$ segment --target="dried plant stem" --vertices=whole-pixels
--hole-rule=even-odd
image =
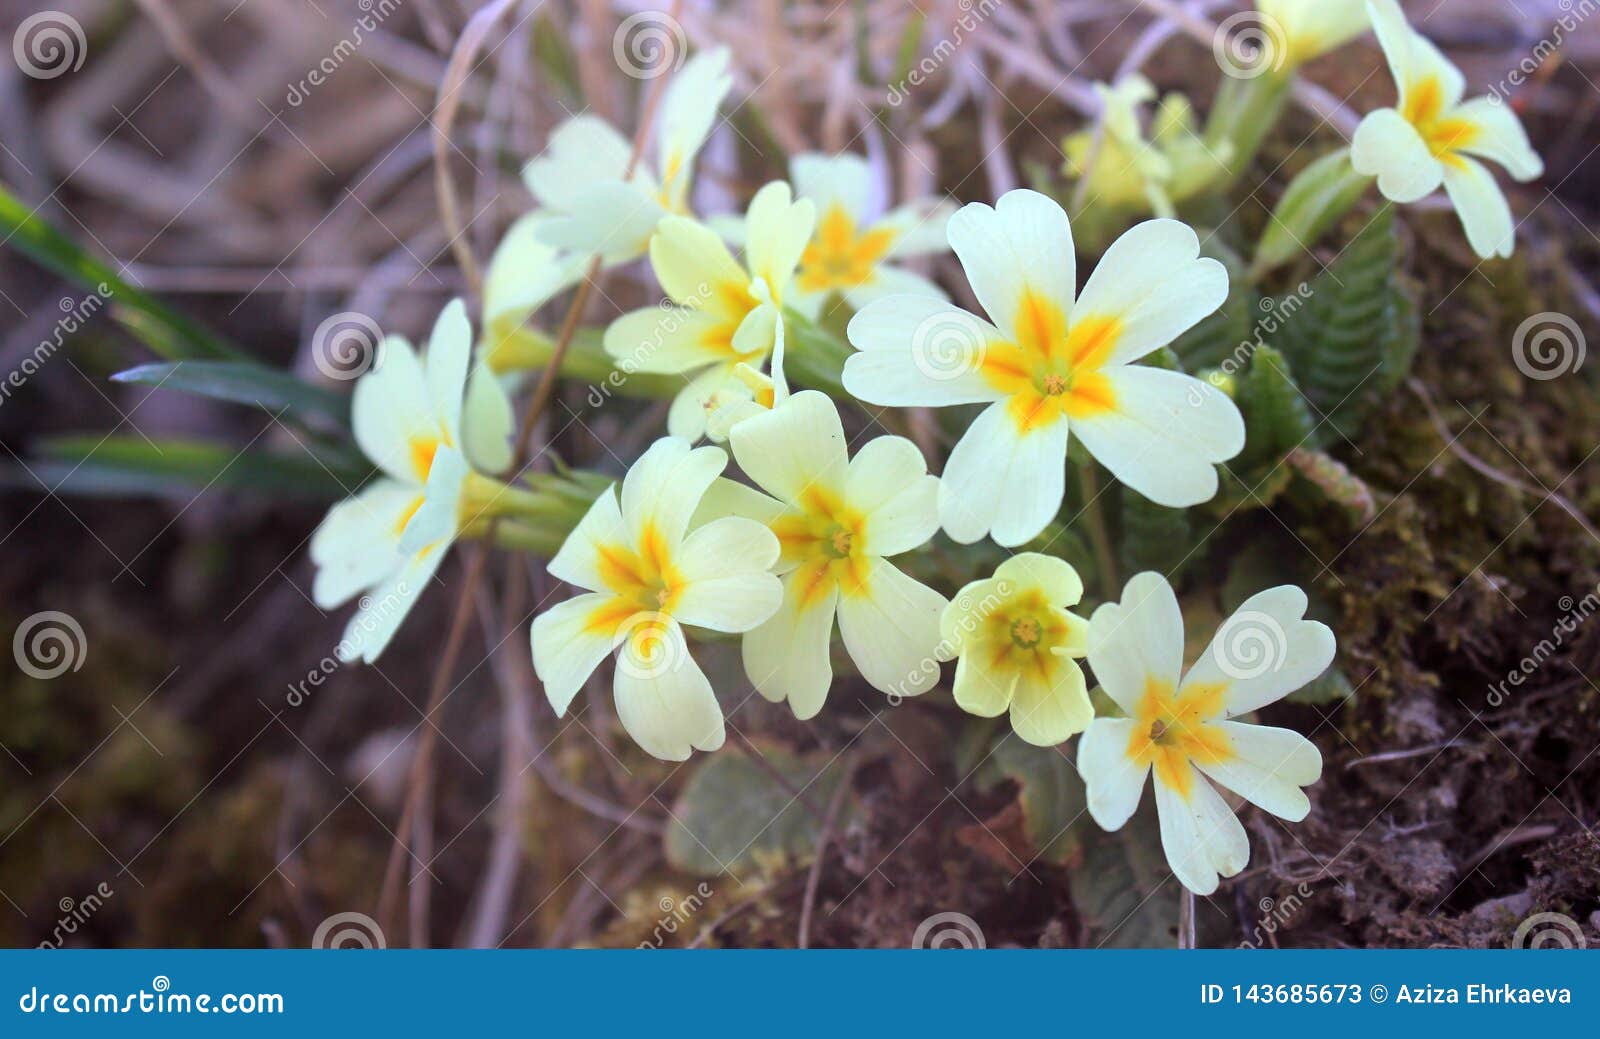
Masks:
[[[797,934],[797,949],[809,948],[809,935],[822,869],[840,810],[849,791],[859,759],[859,754],[853,754],[844,769],[844,774],[829,803],[818,836],[815,852],[815,859],[810,870],[804,892]]]

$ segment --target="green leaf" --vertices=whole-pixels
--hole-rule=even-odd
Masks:
[[[213,399],[258,406],[276,414],[287,412],[287,417],[307,424],[338,429],[349,428],[350,397],[313,385],[289,373],[251,362],[187,360],[175,362],[146,364],[112,375],[113,381],[146,385],[195,394]]]
[[[793,793],[800,790],[807,802],[821,810],[828,804],[846,772],[839,756],[823,753],[801,756],[769,744],[759,747],[769,765],[788,781],[784,785],[744,753],[727,752],[707,757],[686,784],[676,804],[665,837],[665,857],[673,867],[692,874],[711,876],[736,867],[807,856],[815,848],[820,824]]]
[[[1373,178],[1357,173],[1352,166],[1347,148],[1341,148],[1309,164],[1293,179],[1275,208],[1258,242],[1251,272],[1253,280],[1276,267],[1301,255],[1348,212],[1365,193]]]
[[[1246,445],[1235,468],[1245,471],[1279,464],[1288,452],[1306,443],[1314,428],[1314,423],[1302,392],[1295,382],[1287,359],[1272,346],[1260,345],[1253,353],[1249,369],[1244,378],[1238,381],[1237,398],[1246,425]]]
[[[1137,812],[1122,829],[1113,833],[1096,832],[1086,843],[1082,865],[1072,873],[1071,896],[1080,917],[1091,931],[1091,943],[1104,948],[1169,948],[1175,945],[1181,887],[1171,876],[1160,841],[1153,810]]]
[[[1281,350],[1318,418],[1326,418],[1311,443],[1318,448],[1341,436],[1353,440],[1361,422],[1384,392],[1403,378],[1415,350],[1420,327],[1406,290],[1397,283],[1398,245],[1391,206],[1386,205],[1365,224],[1334,264],[1289,295],[1277,297],[1271,308],[1270,341]]]
[[[209,442],[177,439],[148,442],[140,436],[73,436],[47,439],[40,444],[38,460],[0,470],[0,484],[24,489],[109,497],[179,497],[186,500],[203,491],[238,490],[271,497],[329,501],[343,497],[361,485],[371,468],[332,451],[317,456],[307,452],[280,453]]]
[[[123,280],[112,268],[83,249],[30,210],[5,186],[0,184],[0,239],[18,249],[36,262],[110,303],[112,316],[155,353],[170,360],[203,357],[245,360],[245,352]]]
[[[1250,77],[1224,76],[1219,84],[1205,128],[1205,142],[1214,152],[1221,154],[1224,148],[1231,148],[1230,163],[1231,176],[1224,178],[1224,184],[1233,182],[1251,165],[1266,136],[1276,125],[1284,107],[1293,78],[1292,70],[1281,69]]]
[[[1130,488],[1124,487],[1121,491],[1121,532],[1120,555],[1124,569],[1130,573],[1154,569],[1174,581],[1184,568],[1197,554],[1191,522],[1186,509],[1171,508],[1156,504]]]
[[[980,790],[988,790],[1004,780],[1016,781],[1025,825],[1034,848],[1045,861],[1059,865],[1075,859],[1083,842],[1080,824],[1088,820],[1083,784],[1068,756],[1059,748],[1038,748],[1021,739],[1009,730],[997,741],[974,780]]]
[[[1350,679],[1336,663],[1330,666],[1323,674],[1306,685],[1288,695],[1286,699],[1291,702],[1313,704],[1325,704],[1345,701],[1351,698],[1355,691]]]

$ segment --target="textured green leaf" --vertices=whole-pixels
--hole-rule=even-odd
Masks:
[[[1315,242],[1346,214],[1365,193],[1373,178],[1355,172],[1350,162],[1348,148],[1341,148],[1312,162],[1292,180],[1274,210],[1258,242],[1251,273],[1256,278],[1278,266],[1306,253]]]
[[[123,280],[111,267],[86,251],[25,206],[6,186],[0,184],[0,239],[60,276],[106,299],[113,317],[158,355],[173,360],[192,358],[246,359],[243,351]]]
[[[187,360],[143,365],[112,375],[114,381],[139,384],[190,393],[214,399],[262,407],[274,414],[287,413],[285,417],[315,426],[348,428],[350,401],[348,396],[309,383],[289,373],[251,362]]]
[[[1155,569],[1174,581],[1186,565],[1199,554],[1193,541],[1193,530],[1187,509],[1171,508],[1156,504],[1130,488],[1124,487],[1121,491],[1121,533],[1120,554],[1124,569],[1129,573]]]
[[[763,860],[806,857],[815,847],[820,823],[792,792],[801,790],[807,802],[819,808],[828,804],[845,774],[840,757],[830,754],[798,755],[766,744],[760,748],[768,764],[788,781],[785,785],[742,752],[724,752],[705,758],[683,789],[664,838],[667,861],[684,872],[708,876]]]
[[[361,484],[371,468],[334,452],[316,455],[301,451],[279,453],[194,440],[163,440],[152,443],[139,436],[75,436],[49,439],[40,443],[38,460],[0,472],[0,484],[33,490],[111,497],[178,497],[187,500],[204,491],[238,490],[271,497],[329,501],[345,496]]]
[[[1083,840],[1081,832],[1088,820],[1083,784],[1067,753],[1061,748],[1034,747],[1007,730],[997,742],[974,779],[980,789],[988,789],[1007,779],[1016,781],[1025,825],[1034,848],[1044,860],[1059,865],[1075,859]]]
[[[1090,944],[1108,948],[1170,948],[1176,944],[1180,883],[1171,876],[1160,842],[1153,808],[1146,797],[1147,809],[1136,813],[1122,829],[1113,833],[1095,832],[1085,843],[1082,864],[1073,872],[1071,892],[1075,908],[1091,932]]]
[[[1398,283],[1396,267],[1398,248],[1391,207],[1385,206],[1365,224],[1334,264],[1296,292],[1276,298],[1272,308],[1276,326],[1269,340],[1280,349],[1318,417],[1326,417],[1311,445],[1322,446],[1337,437],[1353,438],[1362,420],[1386,389],[1402,379],[1416,348],[1419,325],[1404,289]]]
[[[1295,382],[1288,362],[1278,350],[1263,344],[1254,350],[1249,370],[1237,383],[1237,400],[1246,424],[1246,445],[1235,467],[1241,472],[1250,472],[1262,466],[1273,466],[1281,463],[1286,453],[1306,443],[1315,425],[1303,394]]]

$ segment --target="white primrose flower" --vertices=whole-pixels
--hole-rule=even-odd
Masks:
[[[937,532],[937,478],[927,474],[921,451],[905,437],[885,436],[871,440],[850,460],[838,411],[826,394],[803,390],[769,411],[743,419],[732,428],[728,438],[737,463],[766,494],[729,481],[717,481],[695,522],[733,513],[758,519],[772,529],[782,550],[774,571],[782,576],[782,604],[767,622],[744,635],[744,666],[751,683],[770,701],[788,701],[797,719],[810,719],[821,709],[832,681],[830,643],[836,615],[845,647],[863,678],[878,690],[901,697],[926,692],[940,677],[936,652],[944,597],[898,570],[887,558],[921,547]]]
[[[653,269],[670,301],[622,315],[606,329],[604,345],[622,370],[684,375],[686,383],[668,410],[668,433],[693,441],[705,433],[708,415],[739,390],[735,369],[742,363],[757,369],[781,344],[784,333],[782,307],[797,263],[814,226],[815,210],[810,201],[792,201],[788,184],[777,180],[760,189],[747,210],[748,241],[741,266],[718,235],[703,224],[676,215],[663,218],[649,248]]]
[[[815,318],[830,294],[839,294],[854,310],[888,294],[903,293],[946,299],[946,293],[927,278],[894,265],[893,261],[949,251],[945,227],[955,207],[946,200],[925,197],[886,211],[886,188],[863,157],[847,153],[835,155],[809,153],[796,156],[789,167],[796,197],[814,202],[818,214],[815,231],[801,258],[794,285],[792,305],[805,316]],[[744,241],[745,228],[736,220],[715,223],[716,228],[733,241]]]
[[[1305,818],[1310,804],[1301,788],[1318,781],[1322,759],[1315,745],[1295,731],[1232,720],[1278,700],[1316,678],[1333,660],[1336,639],[1324,624],[1303,619],[1308,599],[1298,587],[1278,586],[1251,597],[1226,621],[1193,667],[1183,676],[1184,626],[1176,596],[1163,576],[1145,571],[1126,583],[1121,601],[1101,605],[1090,618],[1087,656],[1101,687],[1127,716],[1095,718],[1081,736],[1077,764],[1085,785],[1089,813],[1104,830],[1118,830],[1136,810],[1147,778],[1152,773],[1163,849],[1173,872],[1188,889],[1205,896],[1216,890],[1219,876],[1234,876],[1249,862],[1247,833],[1212,782],[1266,811],[1292,822]]]
[[[1023,740],[1038,746],[1056,746],[1084,729],[1095,716],[1079,661],[1087,651],[1088,621],[1067,609],[1079,602],[1084,586],[1074,567],[1058,557],[1025,551],[1003,562],[989,578],[973,581],[962,588],[942,613],[939,658],[958,660],[952,691],[956,702],[965,711],[983,717],[995,717],[1008,711],[1013,728]]]
[[[504,355],[513,352],[520,338],[528,336],[524,326],[541,307],[581,279],[586,261],[584,256],[567,254],[541,240],[542,226],[550,220],[549,214],[537,212],[524,215],[508,227],[492,255],[484,278],[482,315],[484,358],[497,372],[511,367]],[[532,359],[526,359],[515,367],[533,367]]]
[[[654,171],[641,165],[625,180],[633,144],[603,119],[583,114],[566,121],[552,134],[546,152],[526,165],[522,173],[526,185],[550,216],[540,224],[539,234],[545,241],[586,257],[599,252],[609,265],[642,256],[661,218],[669,214],[687,215],[693,162],[712,130],[716,114],[731,85],[726,47],[698,53],[675,74],[662,99],[656,133]]]
[[[1069,429],[1116,478],[1158,504],[1181,508],[1211,499],[1219,485],[1214,465],[1235,456],[1244,444],[1244,421],[1231,399],[1208,383],[1185,374],[1132,363],[1168,343],[1218,307],[1227,295],[1227,273],[1218,261],[1201,257],[1194,230],[1171,218],[1146,221],[1128,230],[1110,246],[1075,301],[1076,263],[1069,219],[1059,204],[1035,191],[1014,189],[994,206],[968,204],[949,220],[949,239],[991,323],[948,303],[926,297],[896,295],[871,303],[851,320],[847,334],[856,351],[844,364],[843,385],[861,400],[888,406],[988,405],[952,450],[940,482],[939,513],[944,529],[961,544],[990,535],[1002,546],[1017,546],[1040,534],[1062,504]]]
[[[1512,255],[1515,229],[1508,201],[1489,170],[1472,156],[1500,163],[1517,181],[1530,181],[1542,175],[1543,165],[1510,105],[1486,96],[1463,101],[1465,77],[1428,39],[1410,27],[1396,0],[1370,0],[1366,7],[1398,88],[1397,107],[1377,109],[1364,117],[1352,139],[1351,163],[1358,172],[1377,177],[1379,190],[1386,198],[1399,203],[1416,202],[1442,185],[1461,219],[1470,246],[1481,258]]]
[[[629,470],[622,483],[620,505],[614,486],[602,493],[547,567],[553,576],[586,592],[546,610],[534,619],[531,634],[534,668],[556,713],[561,714],[606,655],[617,651],[614,691],[617,715],[628,733],[646,752],[665,760],[685,761],[694,749],[713,751],[723,745],[724,718],[708,679],[688,651],[683,624],[734,633],[749,631],[771,616],[782,598],[782,586],[769,569],[780,553],[776,537],[760,523],[731,515],[689,530],[691,516],[726,464],[727,454],[717,447],[691,448],[687,441],[669,437],[656,441]]]
[[[1275,63],[1280,61],[1292,68],[1333,50],[1359,35],[1367,29],[1369,21],[1363,0],[1256,0],[1256,8],[1267,19],[1265,30],[1267,47],[1282,47],[1283,55],[1265,55]]]
[[[382,344],[376,366],[357,381],[352,402],[352,423],[357,444],[382,473],[353,497],[334,505],[311,538],[310,555],[317,568],[312,595],[319,608],[334,609],[361,593],[360,609],[348,624],[337,653],[342,660],[376,661],[430,580],[457,534],[465,511],[499,486],[477,474],[461,452],[468,451],[483,469],[510,455],[511,409],[492,378],[474,378],[472,391],[467,388],[473,335],[462,301],[454,300],[441,312],[430,335],[425,362],[403,337],[389,335]],[[483,462],[477,450],[486,450],[491,458]]]

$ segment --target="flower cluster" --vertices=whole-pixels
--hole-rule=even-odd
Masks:
[[[331,511],[311,541],[316,603],[328,609],[363,595],[342,644],[351,659],[376,660],[456,540],[479,536],[535,551],[552,529],[548,573],[577,593],[540,609],[531,624],[532,663],[552,709],[564,715],[609,656],[616,718],[644,752],[672,762],[721,747],[738,688],[717,689],[690,646],[736,637],[749,690],[807,720],[823,711],[838,662],[894,701],[934,690],[954,660],[950,696],[970,716],[1007,719],[1018,738],[1047,749],[1079,737],[1076,759],[1094,821],[1115,831],[1134,813],[1150,776],[1163,846],[1176,877],[1202,895],[1246,865],[1249,841],[1222,789],[1285,820],[1304,818],[1322,759],[1303,735],[1248,720],[1329,668],[1336,643],[1299,588],[1279,585],[1247,599],[1185,672],[1185,631],[1177,593],[1164,575],[1139,572],[1118,592],[1106,566],[1088,612],[1083,581],[1058,542],[1073,525],[1066,474],[1075,465],[1086,476],[1082,510],[1095,510],[1092,476],[1103,468],[1130,495],[1173,510],[1212,502],[1223,470],[1246,448],[1246,423],[1229,384],[1180,371],[1165,350],[1229,299],[1230,272],[1175,213],[1176,203],[1248,162],[1256,141],[1197,129],[1186,98],[1169,95],[1147,140],[1139,112],[1155,90],[1139,77],[1099,91],[1105,112],[1096,132],[1069,141],[1067,153],[1088,194],[1158,214],[1111,237],[1080,286],[1078,217],[1050,195],[1025,188],[961,207],[929,198],[891,205],[883,171],[860,155],[796,155],[785,179],[760,186],[742,216],[699,216],[691,176],[732,82],[724,49],[694,56],[665,89],[652,150],[588,114],[565,122],[523,176],[539,208],[510,227],[487,270],[477,354],[465,304],[454,300],[441,312],[423,355],[391,336],[353,395],[355,440],[382,475]],[[1364,118],[1347,164],[1391,200],[1410,203],[1444,185],[1480,255],[1509,255],[1513,231],[1507,202],[1477,157],[1493,159],[1524,180],[1541,169],[1513,113],[1481,99],[1462,102],[1463,76],[1406,23],[1396,2],[1260,3],[1286,34],[1288,72],[1352,38],[1371,20],[1399,88],[1398,103]],[[646,259],[659,302],[620,314],[576,364],[666,381],[666,435],[645,447],[619,480],[544,487],[511,469],[514,374],[561,355],[533,319],[596,258],[608,267]],[[791,360],[829,327],[844,333],[831,381],[810,379]],[[871,434],[882,408],[947,409],[893,426],[916,437]],[[965,547],[988,539],[1009,557],[993,569]]]

